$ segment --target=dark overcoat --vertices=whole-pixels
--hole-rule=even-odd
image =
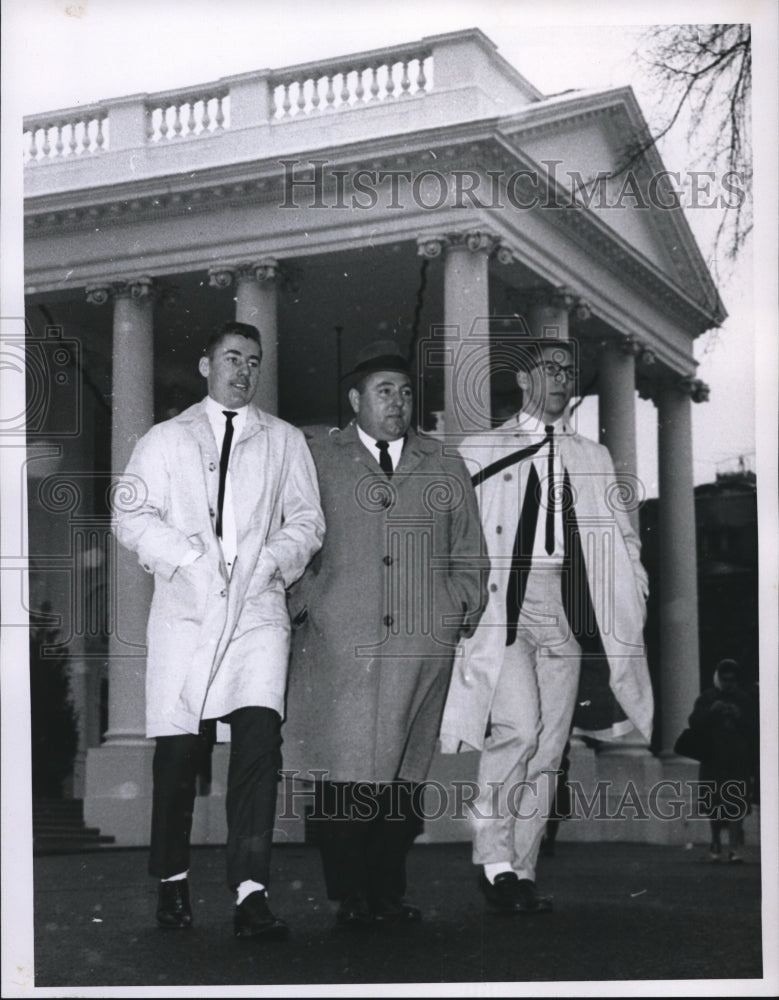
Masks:
[[[445,454],[441,442],[409,432],[397,469],[389,480],[350,424],[346,429],[313,433],[309,442],[317,469],[326,527],[324,546],[290,596],[290,613],[295,620],[284,741],[284,768],[302,773],[323,770],[331,781],[424,780],[434,751],[453,658],[463,626],[475,627],[485,602],[483,539],[475,496],[462,458]]]

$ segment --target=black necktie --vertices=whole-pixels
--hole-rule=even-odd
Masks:
[[[393,465],[391,457],[389,453],[389,446],[387,441],[380,440],[376,441],[376,446],[379,450],[379,464],[388,477],[391,477],[393,473]]]
[[[546,425],[544,429],[549,440],[549,446],[547,470],[547,507],[545,531],[545,546],[547,554],[551,555],[554,551],[555,545],[554,506],[555,501],[554,478],[554,425]]]
[[[226,425],[222,444],[220,460],[220,472],[217,507],[216,532],[217,537],[222,538],[223,514],[223,508],[226,479],[234,428],[232,422],[237,413],[233,411],[222,411],[226,420]]]

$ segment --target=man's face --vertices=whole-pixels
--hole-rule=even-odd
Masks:
[[[199,370],[207,381],[209,395],[222,406],[232,409],[237,409],[247,404],[252,398],[258,385],[261,359],[261,349],[255,341],[238,334],[228,334],[219,343],[215,349],[212,357],[205,356],[200,359]]]
[[[403,437],[406,433],[410,424],[413,406],[413,392],[410,378],[406,374],[394,372],[378,372],[367,376],[362,392],[355,388],[349,390],[349,399],[359,425],[366,433],[377,440],[393,441]]]
[[[517,381],[523,392],[523,410],[537,417],[544,423],[555,423],[564,413],[570,401],[575,386],[576,372],[573,353],[565,348],[552,345],[545,345],[541,349],[539,362],[528,372],[520,370],[517,374]]]

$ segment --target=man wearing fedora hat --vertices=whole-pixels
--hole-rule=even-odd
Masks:
[[[474,629],[486,598],[482,582],[482,535],[475,497],[465,465],[458,456],[445,454],[439,441],[418,435],[411,427],[414,387],[410,364],[393,341],[378,341],[363,349],[345,380],[354,417],[347,427],[312,436],[309,443],[316,464],[327,529],[323,548],[290,596],[294,630],[285,733],[285,769],[304,779],[316,779],[312,828],[318,836],[328,897],[339,902],[337,922],[349,928],[420,920],[421,910],[405,901],[407,853],[423,825],[419,792],[433,757],[454,651],[460,636]]]

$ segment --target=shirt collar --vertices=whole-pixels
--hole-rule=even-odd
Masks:
[[[358,435],[361,441],[374,457],[378,457],[378,450],[376,446],[376,439],[363,430],[355,419],[355,426]],[[395,453],[399,454],[403,447],[405,438],[399,438],[392,442],[388,442],[390,453]]]
[[[217,418],[221,421],[225,421],[224,414],[225,411],[234,412],[238,418],[243,418],[248,410],[248,404],[238,408],[231,409],[219,403],[210,396],[206,396],[206,404],[208,415],[213,419]],[[237,419],[234,418],[234,425]]]
[[[515,417],[517,423],[517,427],[521,432],[534,436],[545,437],[545,428],[547,425],[537,418],[521,410]],[[570,423],[567,410],[558,420],[552,423],[556,435],[573,433]]]

